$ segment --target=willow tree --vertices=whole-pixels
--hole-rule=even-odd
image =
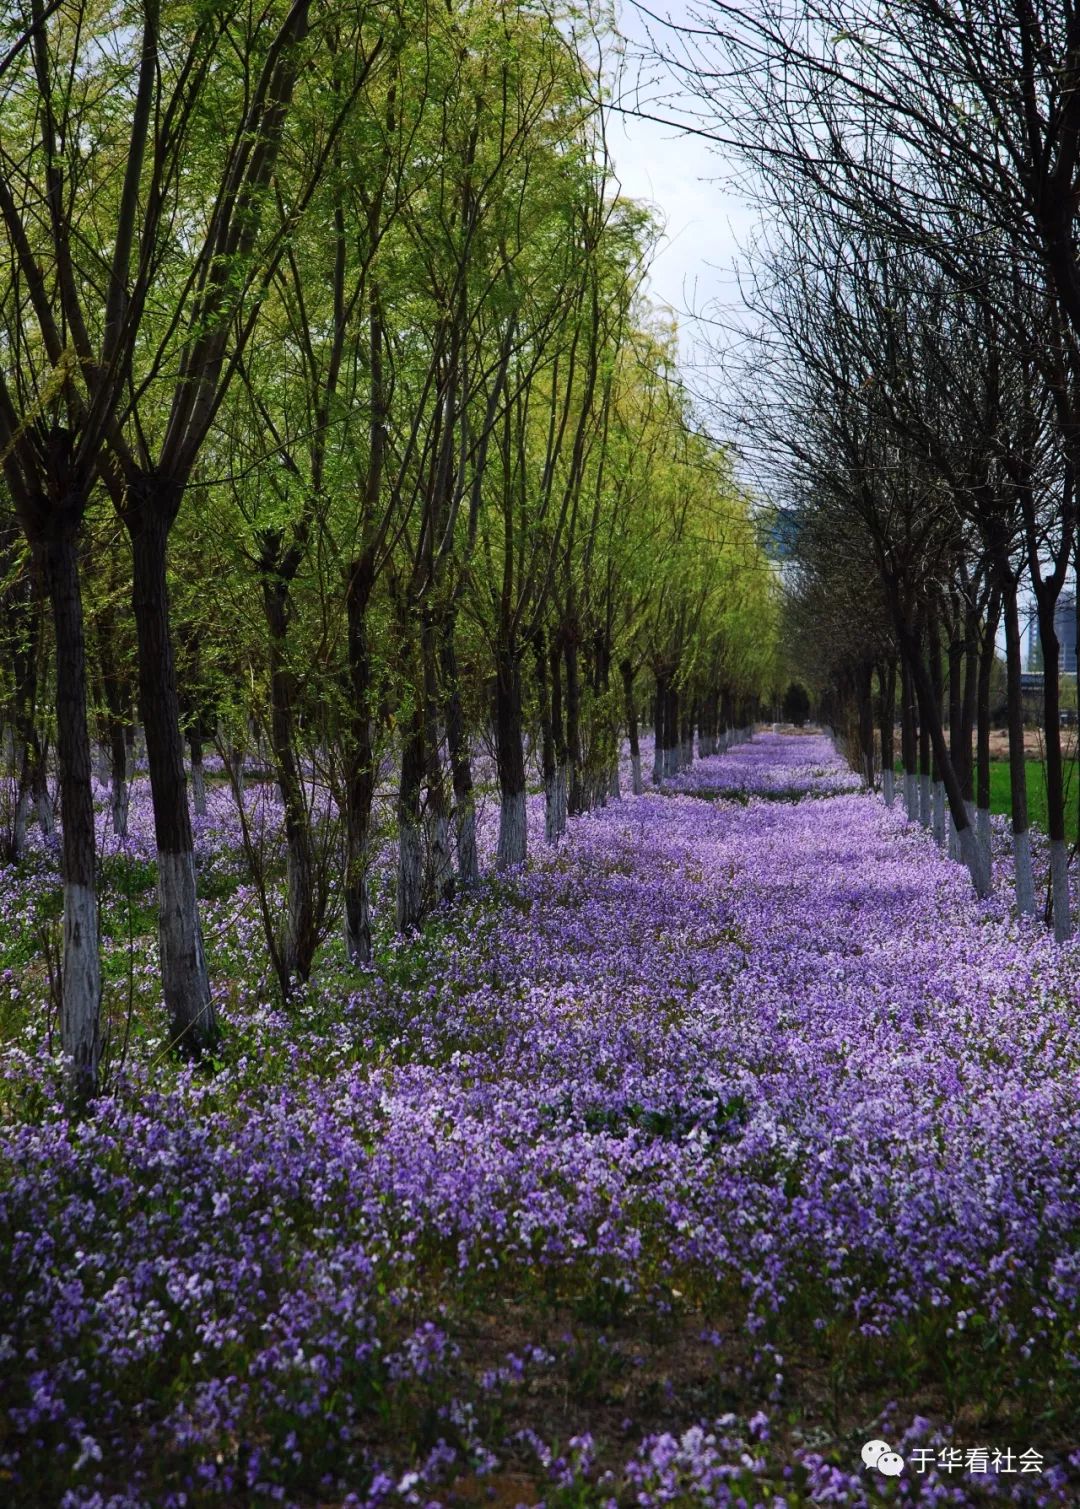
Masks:
[[[161,975],[173,1040],[185,1051],[198,1052],[217,1032],[199,926],[166,574],[167,542],[205,441],[257,321],[264,292],[330,158],[356,94],[382,50],[382,35],[319,0],[269,0],[263,7],[138,4],[119,26],[111,10],[90,0],[50,10],[30,0],[27,40],[4,74],[6,148],[0,169],[0,208],[19,285],[17,350],[31,356],[37,392],[4,399],[9,484],[18,488],[24,520],[52,580],[66,727],[61,764],[69,785],[68,889],[81,918],[67,978],[75,990],[80,957],[96,958],[91,849],[84,840],[90,815],[85,732],[85,665],[78,600],[77,531],[96,479],[106,486],[130,537],[132,602],[138,646],[140,708],[146,735],[157,842]],[[336,101],[320,113],[304,112],[302,132],[289,130],[297,102],[305,97]],[[33,437],[49,416],[44,449]],[[88,974],[84,994],[88,1003],[98,988]]]

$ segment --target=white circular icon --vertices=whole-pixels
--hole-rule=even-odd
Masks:
[[[861,1455],[863,1463],[869,1468],[877,1467],[884,1454],[894,1455],[888,1442],[879,1439],[875,1439],[867,1442],[862,1448]]]
[[[879,1456],[876,1464],[879,1471],[886,1476],[899,1476],[904,1466],[904,1460],[901,1455],[891,1450],[887,1450]]]

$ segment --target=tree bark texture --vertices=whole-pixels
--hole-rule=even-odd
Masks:
[[[500,870],[523,864],[527,855],[526,796],[521,697],[520,658],[510,646],[500,645],[496,653],[495,704],[496,759],[500,798],[500,819],[495,866]]]
[[[97,1089],[101,1046],[100,1033],[101,984],[91,752],[86,710],[87,692],[86,659],[76,531],[65,529],[51,535],[42,546],[55,635],[57,732],[62,812],[63,941],[61,1035],[70,1087],[77,1100],[92,1095]]]
[[[352,964],[369,964],[372,956],[372,946],[368,872],[370,860],[371,815],[375,782],[374,755],[371,724],[372,666],[367,630],[367,610],[372,584],[371,561],[363,556],[351,562],[345,581],[349,701],[348,745],[344,772],[345,822],[344,931],[347,956]]]
[[[188,806],[166,577],[167,521],[160,510],[146,505],[129,516],[133,558],[133,606],[138,646],[140,711],[146,741],[158,858],[159,932],[162,987],[174,1045],[184,1055],[197,1057],[218,1039],[218,1023],[209,985],[198,910],[192,830]]]
[[[476,813],[471,761],[466,734],[455,642],[455,622],[452,615],[448,615],[443,625],[441,644],[441,660],[444,689],[444,707],[454,800],[454,834],[459,884],[468,890],[478,884],[480,877],[476,840]]]

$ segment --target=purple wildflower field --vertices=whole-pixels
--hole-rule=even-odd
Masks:
[[[758,734],[752,741],[735,746],[722,757],[711,757],[694,763],[666,783],[669,790],[701,795],[722,794],[782,798],[833,795],[860,790],[859,778],[846,763],[838,759],[831,742],[822,735]]]
[[[151,835],[148,793],[136,782],[128,842],[103,834],[107,963],[114,1038],[108,1092],[82,1121],[65,1112],[48,1019],[42,945],[55,886],[55,853],[40,847],[30,881],[2,874],[4,1059],[0,1119],[0,1500],[87,1509],[216,1504],[645,1506],[1080,1503],[1080,1102],[1079,949],[1011,916],[1005,870],[992,900],[976,902],[965,871],[876,797],[861,793],[825,738],[762,734],[645,797],[622,799],[575,821],[557,849],[543,846],[543,798],[530,798],[530,865],[442,911],[422,937],[390,938],[386,876],[378,884],[379,968],[351,975],[333,954],[289,1012],[269,1006],[256,909],[239,860],[232,799],[219,785],[197,827],[208,947],[227,1038],[216,1072],[176,1066],[137,1020],[123,1063],[124,1002],[151,996]],[[885,1438],[908,1465],[891,1479],[861,1465],[862,1443]],[[1041,1471],[975,1466],[980,1449],[1039,1454]],[[498,815],[489,801],[479,831],[490,861]]]

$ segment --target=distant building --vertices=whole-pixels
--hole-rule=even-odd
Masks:
[[[1076,599],[1073,593],[1063,593],[1059,598],[1055,608],[1054,625],[1060,648],[1060,670],[1062,674],[1076,675],[1077,669],[1077,638]]]
[[[1055,631],[1059,644],[1059,670],[1062,675],[1075,675],[1077,671],[1077,636],[1076,599],[1073,593],[1065,592],[1059,597],[1055,607],[1054,622]],[[1036,611],[1032,605],[1028,622],[1026,665],[1027,672],[1042,673],[1044,664]]]
[[[1041,674],[1043,670],[1043,660],[1041,643],[1039,636],[1037,615],[1033,606],[1029,611],[1028,622],[1026,664],[1027,672]]]

